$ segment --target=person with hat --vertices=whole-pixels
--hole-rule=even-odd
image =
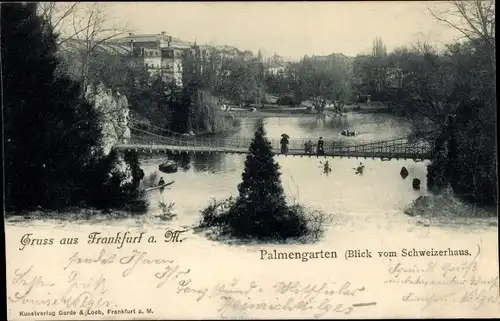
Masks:
[[[322,137],[320,137],[317,144],[317,154],[320,155],[324,155],[324,142]]]

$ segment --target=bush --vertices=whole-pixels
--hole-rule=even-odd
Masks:
[[[288,106],[296,106],[300,104],[301,102],[293,96],[285,95],[287,96],[282,96],[277,99],[276,102],[277,105]]]
[[[282,241],[287,239],[287,237],[282,237],[281,234],[292,235],[289,239],[295,239],[301,242],[307,243],[315,241],[319,239],[323,236],[327,226],[332,222],[332,215],[327,214],[318,210],[309,209],[301,205],[297,204],[289,207],[289,214],[291,219],[287,220],[288,224],[283,224],[279,227],[281,231],[285,230],[285,233],[281,233],[271,234],[271,237],[261,237],[257,236],[245,238],[261,239],[265,241]],[[231,226],[231,210],[235,204],[235,199],[231,197],[220,202],[213,198],[208,206],[201,211],[201,220],[199,224],[199,228],[210,228],[219,234],[219,236],[240,236]]]
[[[456,197],[455,197],[451,187],[447,187],[438,193],[430,196],[421,196],[404,208],[404,213],[410,216],[449,218],[468,217],[492,217],[496,216],[496,211],[480,207],[475,204],[471,204],[463,201]]]
[[[201,211],[202,219],[199,225],[201,227],[223,227],[227,222],[226,218],[227,214],[227,210],[233,207],[235,203],[235,199],[231,195],[231,197],[221,202],[217,202],[214,198],[207,207]]]
[[[112,151],[109,155],[103,158],[96,166],[89,170],[88,181],[84,184],[92,188],[85,190],[86,196],[82,190],[83,201],[85,204],[96,208],[108,211],[114,209],[129,211],[133,213],[143,213],[147,211],[148,205],[147,196],[145,191],[138,186],[144,175],[138,164],[136,153],[128,154],[122,159],[116,151]],[[122,170],[124,166],[127,170]]]

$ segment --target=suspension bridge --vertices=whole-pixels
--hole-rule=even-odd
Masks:
[[[217,153],[234,154],[247,154],[253,137],[199,137],[180,134],[139,121],[133,120],[129,122],[132,137],[127,143],[115,145],[116,151],[135,151],[143,153],[202,153],[213,154]],[[306,157],[320,156],[327,157],[368,158],[386,160],[410,159],[415,161],[432,160],[432,146],[423,141],[411,141],[408,137],[381,141],[363,141],[355,140],[351,141],[330,139],[325,134],[324,139],[324,153],[320,154],[315,152],[306,151],[305,144],[311,139],[289,139],[288,149],[285,153],[281,149],[280,139],[268,138],[274,153],[280,155]]]

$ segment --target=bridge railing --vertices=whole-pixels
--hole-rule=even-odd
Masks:
[[[414,143],[409,143],[406,138],[392,140],[371,142],[355,141],[349,142],[338,140],[325,140],[324,149],[326,153],[339,152],[347,154],[354,153],[359,153],[368,156],[373,155],[374,158],[382,154],[393,155],[391,154],[408,155],[427,155],[430,151],[430,146],[424,144]],[[166,145],[172,146],[195,147],[201,147],[220,151],[227,150],[247,150],[252,142],[253,137],[220,138],[222,137],[168,137],[148,132],[137,128],[133,128],[134,136],[134,142],[139,144],[151,146]],[[301,152],[305,151],[305,144],[309,139],[298,139],[294,140],[289,140],[288,149],[291,152]],[[272,148],[275,152],[279,152],[281,148],[280,139],[273,138],[269,139]],[[316,146],[313,141],[313,150],[316,151]]]

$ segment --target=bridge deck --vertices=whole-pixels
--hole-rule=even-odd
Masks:
[[[296,156],[302,156],[313,157],[317,156],[322,157],[340,157],[394,159],[408,159],[419,160],[430,159],[430,155],[416,152],[412,153],[408,151],[384,151],[376,150],[368,151],[330,150],[325,150],[324,154],[319,155],[315,153],[311,154],[306,152],[302,149],[289,149],[288,153],[282,153],[281,150],[274,150],[275,155]],[[157,145],[159,144],[123,144],[115,146],[115,149],[121,151],[136,151],[144,153],[165,153],[169,152],[176,153],[213,153],[248,154],[248,148],[240,147],[221,147],[199,146]]]
[[[148,124],[145,129],[136,124],[129,127],[133,133],[132,139],[128,143],[117,145],[113,148],[120,151],[137,151],[143,153],[214,153],[247,154],[252,141],[252,137],[233,137],[229,138],[205,137],[196,137],[174,134]],[[333,157],[375,158],[386,159],[410,159],[417,160],[431,159],[431,148],[428,144],[420,142],[411,142],[406,138],[401,138],[384,141],[364,141],[354,140],[348,141],[336,139],[326,138],[324,142],[324,154],[305,153],[305,143],[311,139],[289,139],[288,153],[282,153],[280,139],[274,138],[268,138],[271,147],[276,155],[303,156],[312,157],[316,156]]]

